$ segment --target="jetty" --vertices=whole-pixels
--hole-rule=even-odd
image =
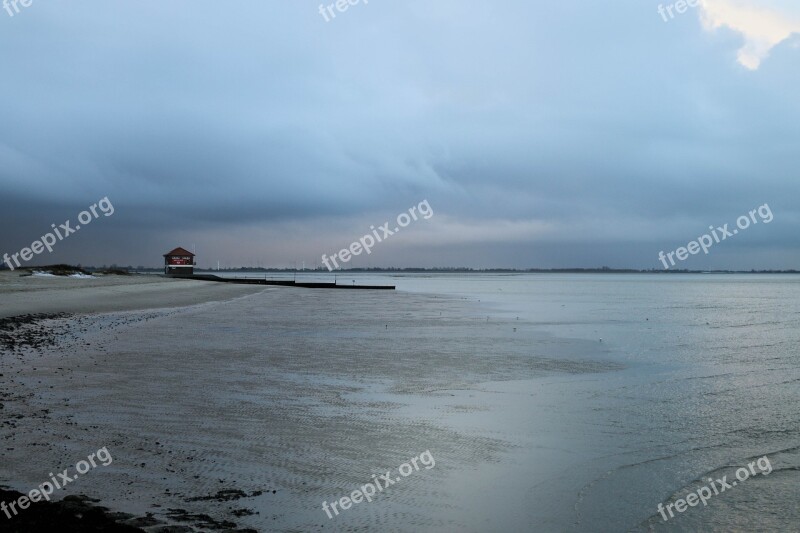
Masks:
[[[213,274],[195,274],[196,255],[182,247],[178,247],[163,255],[164,261],[164,276],[171,278],[241,284],[267,285],[297,287],[317,289],[395,290],[395,286],[361,285],[352,284],[348,285],[326,282],[309,282],[293,280],[269,280],[265,274],[263,278],[250,276],[221,277]]]
[[[222,277],[214,275],[202,274],[167,274],[166,276],[170,278],[184,279],[242,284],[269,285],[307,288],[318,289],[339,289],[362,290],[395,290],[395,285],[359,285],[353,284],[349,285],[332,282],[308,282],[292,280],[274,280],[265,278],[248,276],[240,277]]]

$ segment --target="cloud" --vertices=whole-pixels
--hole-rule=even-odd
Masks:
[[[201,262],[286,266],[300,260],[309,265],[427,197],[437,216],[404,231],[362,261],[362,265],[591,266],[658,266],[653,250],[674,249],[708,228],[768,201],[780,219],[766,231],[753,232],[729,246],[748,253],[715,256],[716,266],[788,266],[783,257],[800,258],[800,182],[796,178],[800,93],[789,40],[775,45],[800,26],[784,14],[800,12],[787,0],[709,0],[705,18],[723,37],[711,39],[695,18],[667,26],[638,0],[539,3],[533,13],[527,0],[493,3],[457,0],[388,2],[349,12],[326,25],[315,4],[246,0],[231,10],[209,0],[177,0],[167,3],[104,3],[97,0],[83,5],[54,1],[0,21],[0,48],[16,51],[3,57],[0,116],[0,252],[27,246],[53,223],[71,218],[100,197],[109,196],[117,210],[115,216],[68,241],[47,260],[92,264],[157,264],[167,249],[196,244]],[[747,77],[718,58],[750,45],[759,65],[770,54],[770,70]],[[787,252],[754,260],[751,251],[781,244]]]
[[[704,26],[709,32],[726,26],[744,36],[745,44],[739,50],[737,56],[738,62],[749,70],[757,70],[773,48],[796,33],[800,33],[800,13],[797,13],[797,8],[790,8],[784,5],[763,6],[764,2],[758,2],[758,6],[751,0],[705,0],[701,8],[701,18]]]

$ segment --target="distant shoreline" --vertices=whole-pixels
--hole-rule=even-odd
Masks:
[[[358,268],[335,270],[330,272],[326,269],[284,269],[246,268],[242,267],[234,269],[212,269],[206,270],[196,269],[196,272],[214,272],[237,273],[250,272],[307,273],[311,274],[322,273],[327,274],[350,273],[472,273],[478,274],[491,273],[511,273],[515,274],[536,273],[545,273],[562,274],[566,273],[607,274],[800,274],[800,270],[673,270],[655,269],[643,270],[631,269],[589,268],[543,269],[503,269],[499,268],[487,269],[451,268]],[[148,272],[147,269],[140,272]]]
[[[399,268],[395,267],[381,268],[359,268],[339,269],[331,271],[324,268],[308,269],[249,267],[238,267],[236,268],[211,268],[205,269],[195,268],[196,274],[223,273],[277,273],[292,274],[296,273],[319,274],[374,273],[448,273],[471,274],[499,273],[522,274],[528,273],[557,274],[717,274],[800,274],[800,270],[720,270],[662,269],[658,268],[646,269],[610,268],[606,267],[596,268],[556,268],[548,269],[532,268],[528,269],[494,268],[483,269],[462,267],[423,268],[419,267]],[[112,267],[101,267],[88,266],[74,267],[90,273],[107,273],[110,268],[117,274],[163,274],[163,268],[146,268],[112,265]],[[49,268],[47,267],[27,266],[22,269],[17,269],[16,272],[27,272]],[[0,268],[0,272],[8,272],[8,269]]]

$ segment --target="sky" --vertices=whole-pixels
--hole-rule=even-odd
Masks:
[[[426,200],[433,215],[416,220],[345,264],[349,267],[563,268],[568,267],[663,268],[658,252],[670,252],[766,204],[774,219],[757,223],[670,268],[701,269],[800,269],[800,89],[800,5],[794,0],[708,0],[695,6],[645,0],[496,0],[359,0],[342,12],[328,1],[242,0],[236,2],[123,0],[34,0],[27,7],[9,0],[0,15],[0,253],[15,254],[69,219],[74,228],[79,214],[105,197],[113,208],[30,260],[27,265],[56,263],[161,266],[162,255],[178,245],[196,251],[198,266],[312,267],[381,226]]]

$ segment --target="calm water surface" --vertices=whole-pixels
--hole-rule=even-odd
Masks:
[[[84,451],[107,445],[114,455],[114,467],[95,472],[82,488],[111,507],[141,513],[177,507],[227,520],[237,508],[236,523],[263,531],[649,531],[800,531],[800,357],[800,276],[648,275],[455,275],[337,276],[339,282],[397,285],[398,291],[342,291],[275,288],[237,300],[170,311],[99,316],[83,322],[80,333],[92,341],[13,370],[18,382],[36,388],[35,408],[54,412],[46,424],[35,418],[21,418],[12,451],[6,451],[6,476],[24,486],[39,483],[43,469],[73,462]],[[362,503],[329,520],[321,507],[428,449],[436,460],[436,467],[414,473],[370,503]],[[708,478],[734,480],[736,469],[767,455],[772,472],[756,475],[665,522],[657,509],[701,488]],[[222,489],[239,489],[253,496],[230,504],[207,498]],[[311,281],[328,277],[300,274]]]
[[[551,383],[553,409],[559,416],[547,426],[570,457],[568,467],[541,481],[541,454],[536,450],[520,450],[516,458],[537,482],[528,495],[530,508],[530,524],[548,524],[559,530],[613,530],[660,528],[691,531],[799,531],[800,521],[797,504],[800,494],[800,360],[797,348],[800,331],[800,276],[710,275],[663,276],[643,275],[515,275],[459,276],[437,275],[428,277],[395,277],[401,290],[438,292],[479,299],[501,314],[531,321],[537,328],[562,337],[596,340],[604,357],[626,364],[626,370],[593,378]],[[766,454],[774,470],[768,475],[759,474],[709,501],[708,506],[691,508],[665,523],[656,510],[658,502],[668,503],[727,473],[730,482],[736,469]],[[523,413],[513,422],[522,424]]]

